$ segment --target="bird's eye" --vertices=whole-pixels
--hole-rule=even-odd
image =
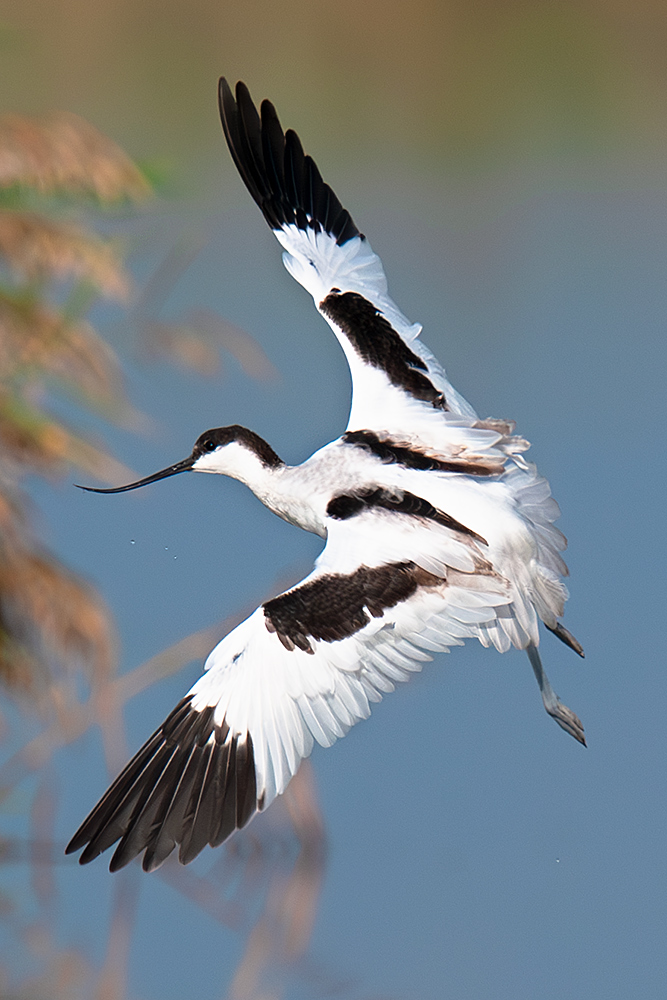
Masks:
[[[216,446],[215,441],[209,439],[204,442],[203,446],[203,450],[207,452],[211,452],[215,450]]]

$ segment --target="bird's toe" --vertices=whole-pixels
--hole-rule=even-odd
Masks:
[[[557,699],[556,704],[547,709],[549,715],[567,732],[583,745],[587,746],[584,734],[584,728],[582,722],[574,712]]]

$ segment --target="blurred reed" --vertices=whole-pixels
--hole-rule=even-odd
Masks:
[[[54,114],[38,120],[13,115],[0,118],[0,682],[14,694],[29,697],[31,705],[46,711],[60,700],[60,670],[84,666],[93,680],[107,677],[113,666],[113,642],[110,622],[98,596],[35,539],[23,486],[26,475],[57,476],[72,466],[102,478],[116,477],[123,468],[107,453],[52,413],[48,404],[62,394],[111,417],[120,415],[124,405],[120,364],[85,316],[99,295],[127,302],[131,285],[117,246],[74,218],[83,205],[101,210],[119,202],[137,203],[151,193],[145,179],[121,149],[86,122],[74,115]]]

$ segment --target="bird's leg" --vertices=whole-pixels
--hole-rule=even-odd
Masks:
[[[526,650],[540,690],[544,706],[547,712],[561,727],[586,747],[583,725],[577,715],[561,702],[551,686],[542,664],[538,649],[533,645],[529,645]]]

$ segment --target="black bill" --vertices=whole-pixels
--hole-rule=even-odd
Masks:
[[[114,488],[107,488],[105,489],[83,486],[76,484],[77,488],[87,491],[108,494],[118,493],[133,490],[168,477],[184,472],[191,471],[193,465],[195,460],[193,455],[184,460],[145,478],[130,484]]]

